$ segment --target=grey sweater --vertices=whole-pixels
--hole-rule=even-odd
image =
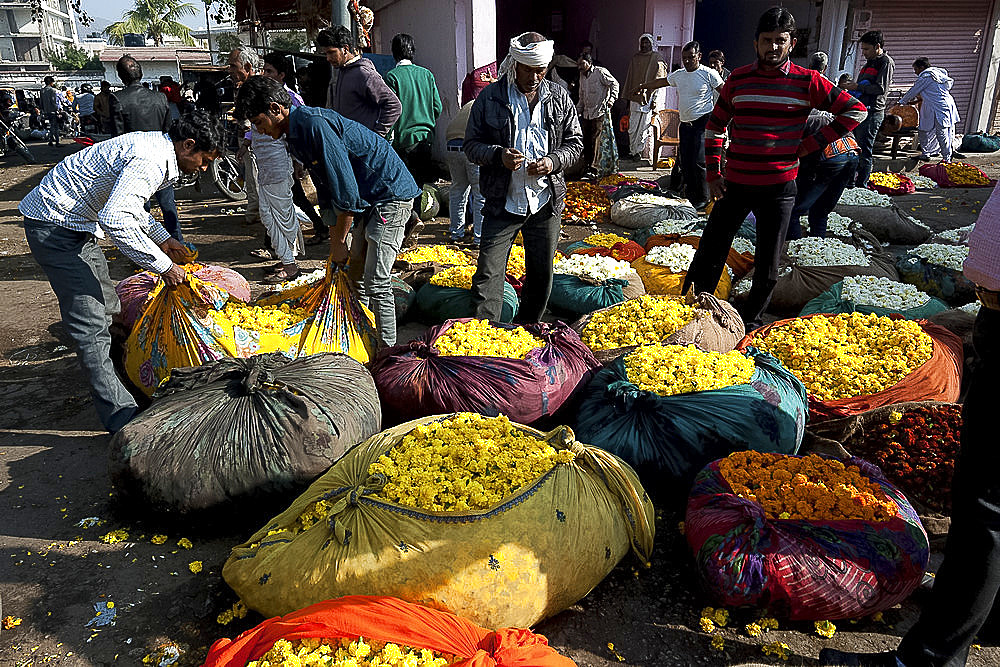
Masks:
[[[369,59],[361,57],[356,60],[334,71],[328,91],[328,107],[345,117],[361,124],[384,137],[399,117],[401,113],[401,104],[398,98],[388,86]]]

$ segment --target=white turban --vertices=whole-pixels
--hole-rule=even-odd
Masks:
[[[656,43],[652,34],[648,33],[643,33],[639,39],[639,45],[641,49],[641,44],[643,39],[648,39],[651,46],[655,48]]]
[[[530,67],[548,67],[554,56],[554,42],[550,40],[530,43],[524,47],[521,43],[521,38],[524,34],[511,39],[509,51],[499,69],[500,75],[507,74],[513,70],[515,63],[520,63]]]

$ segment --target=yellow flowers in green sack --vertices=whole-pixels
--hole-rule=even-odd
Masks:
[[[594,314],[581,332],[581,339],[591,350],[606,350],[638,345],[658,344],[695,318],[696,309],[673,297],[652,295],[645,295],[628,300],[611,308]]]
[[[684,393],[713,390],[749,382],[755,370],[754,361],[738,351],[724,353],[700,351],[693,346],[671,345],[656,345],[641,346],[623,358],[628,379],[639,388],[663,396],[670,396]]]
[[[420,649],[358,637],[352,640],[348,638],[330,639],[308,638],[292,641],[281,639],[264,655],[247,663],[247,667],[445,667],[454,661],[455,656],[437,653],[428,649]]]
[[[755,340],[755,345],[776,357],[803,382],[809,393],[821,400],[827,401],[874,394],[890,388],[932,357],[933,341],[917,322],[878,316],[874,314],[849,313],[839,315],[796,318],[770,329],[766,335]]]
[[[463,251],[443,245],[433,245],[418,247],[399,254],[396,259],[412,264],[425,263],[435,263],[447,266],[461,266],[474,264],[473,259]]]
[[[506,269],[506,273],[513,278],[518,280],[523,279],[526,273],[525,260],[525,250],[523,246],[519,245],[513,245],[508,260]]]
[[[231,324],[247,330],[274,333],[279,333],[310,316],[305,309],[292,307],[285,303],[275,306],[254,306],[228,300],[222,311],[215,311],[216,318],[221,317],[228,319]]]
[[[583,239],[583,242],[591,246],[611,248],[617,243],[627,243],[628,239],[612,233],[596,233],[590,235]]]
[[[430,279],[430,284],[445,287],[449,287],[465,289],[471,289],[472,282],[472,278],[476,270],[476,266],[454,266],[434,274]]]
[[[368,467],[369,474],[384,476],[387,481],[378,496],[396,504],[432,511],[459,511],[484,510],[499,502],[516,490],[533,482],[551,470],[554,465],[572,461],[575,454],[565,449],[558,451],[545,441],[519,431],[505,416],[487,417],[473,413],[460,413],[440,421],[416,427],[396,445]]]
[[[484,320],[473,319],[465,322],[457,321],[435,340],[434,345],[442,356],[471,356],[502,357],[522,360],[532,350],[544,346],[545,342],[520,326],[511,329],[495,326]]]

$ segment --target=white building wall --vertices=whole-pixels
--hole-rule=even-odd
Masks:
[[[141,65],[143,74],[142,82],[146,82],[152,84],[159,84],[159,77],[169,75],[176,81],[182,81],[180,69],[176,61],[163,60],[151,61],[153,62],[140,60],[139,63]],[[116,70],[116,61],[111,62],[101,62],[104,66],[104,79],[112,83],[112,85],[121,85],[121,81],[118,77]]]

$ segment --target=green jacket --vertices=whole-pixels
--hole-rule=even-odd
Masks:
[[[419,143],[433,140],[436,121],[442,111],[442,104],[433,74],[426,68],[412,64],[397,64],[385,77],[386,82],[400,100],[402,107],[401,115],[391,130],[392,145],[397,151],[406,152]]]

